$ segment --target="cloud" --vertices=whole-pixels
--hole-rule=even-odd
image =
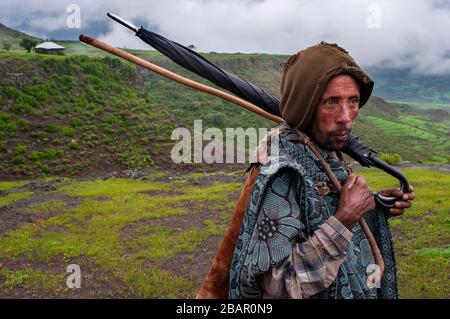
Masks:
[[[348,50],[361,65],[406,68],[421,74],[450,74],[450,37],[446,34],[450,27],[450,2],[442,0],[323,0],[319,1],[307,0],[174,0],[144,1],[102,0],[94,1],[81,0],[76,2],[81,7],[82,27],[79,33],[88,32],[117,46],[125,46],[131,48],[148,48],[128,30],[109,20],[105,15],[107,11],[113,12],[139,25],[143,25],[171,39],[184,44],[194,44],[201,52],[258,52],[290,54],[321,41],[336,42]],[[14,27],[21,25],[40,34],[64,31],[64,22],[68,15],[66,7],[77,0],[60,1],[2,0],[0,7],[0,21]]]

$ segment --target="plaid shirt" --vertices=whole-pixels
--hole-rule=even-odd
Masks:
[[[347,257],[348,246],[353,236],[352,232],[349,230],[333,216],[330,216],[313,234],[309,239],[301,243],[296,243],[290,256],[278,267],[273,268],[262,276],[260,280],[261,286],[264,293],[263,298],[307,298],[316,294],[328,288],[335,279],[338,273],[340,265],[344,262]]]

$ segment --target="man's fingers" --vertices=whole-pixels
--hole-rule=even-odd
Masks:
[[[367,183],[366,182],[364,176],[357,176],[357,182],[356,180],[355,184],[357,183],[362,185]]]
[[[403,192],[398,188],[392,188],[388,189],[384,189],[380,191],[380,194],[384,196],[395,196],[397,197],[402,196]]]
[[[404,194],[402,197],[402,199],[406,201],[410,200],[414,200],[416,196],[414,195],[416,194],[410,193],[406,193],[408,194]]]
[[[353,187],[353,186],[357,180],[358,176],[351,174],[348,178],[344,186],[344,187],[349,189]]]
[[[393,216],[398,216],[403,214],[404,212],[404,210],[403,209],[391,208],[389,210],[390,215]]]
[[[394,204],[395,207],[398,208],[407,208],[411,207],[411,203],[406,201],[407,202],[400,201],[396,201]]]

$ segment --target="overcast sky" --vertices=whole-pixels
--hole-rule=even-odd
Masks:
[[[407,67],[420,74],[450,74],[450,0],[238,0],[94,0],[39,0],[0,0],[0,23],[43,38],[76,39],[79,34],[84,33],[107,41],[116,46],[132,48],[150,48],[134,36],[132,32],[106,17],[106,12],[111,11],[136,24],[141,25],[185,45],[194,44],[200,52],[256,52],[290,54],[321,41],[336,42],[348,50],[361,65],[369,66]],[[67,20],[73,21],[73,11],[67,12],[69,4],[75,4],[80,8],[81,28],[69,28]]]

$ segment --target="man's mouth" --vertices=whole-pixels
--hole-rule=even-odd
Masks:
[[[336,134],[335,135],[338,139],[342,140],[346,140],[349,134],[349,131],[342,131],[340,132],[339,132]]]

